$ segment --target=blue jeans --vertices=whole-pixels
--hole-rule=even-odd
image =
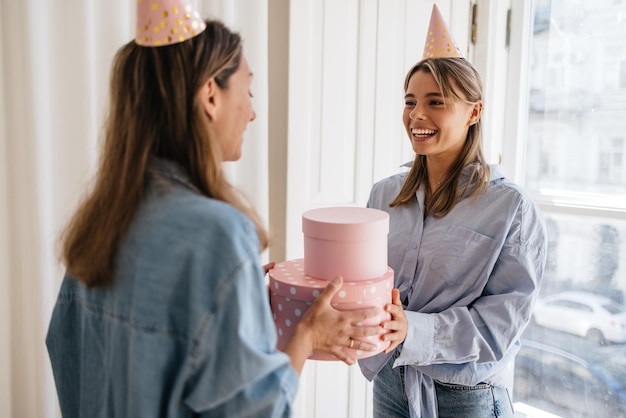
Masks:
[[[475,386],[464,386],[435,382],[439,418],[510,418],[514,416],[511,400],[507,389],[489,384],[479,384]],[[398,354],[394,354],[373,381],[373,418],[410,418],[409,407],[405,391],[404,366],[391,368]],[[423,418],[432,418],[423,414]]]
[[[437,395],[439,418],[509,418],[514,416],[514,413],[510,396],[506,388],[484,383],[473,386],[452,385],[439,382],[435,382],[435,386]]]
[[[404,374],[405,366],[400,366],[392,369],[392,366],[399,354],[399,350],[396,350],[394,354],[373,380],[373,414],[374,418],[409,418],[409,408],[408,401],[405,390],[405,383]]]

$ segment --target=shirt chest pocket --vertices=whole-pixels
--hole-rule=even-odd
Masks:
[[[440,241],[437,249],[434,253],[429,270],[434,279],[443,279],[447,284],[458,285],[462,284],[473,285],[486,281],[488,274],[484,269],[493,257],[493,252],[496,246],[496,241],[490,237],[460,226],[453,225],[449,227],[445,234]]]

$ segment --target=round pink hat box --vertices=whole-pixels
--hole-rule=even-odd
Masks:
[[[338,275],[349,281],[365,280],[384,275],[387,269],[387,238],[389,227],[389,215],[385,212],[377,209],[354,207],[329,207],[309,210],[302,214],[302,228],[304,235],[304,269],[307,275],[317,278],[329,280]]]
[[[313,278],[305,274],[303,259],[295,259],[276,264],[274,268],[269,271],[271,307],[278,335],[277,347],[282,350],[287,344],[301,318],[329,282],[326,280]],[[392,269],[388,267],[383,275],[369,280],[354,282],[344,282],[340,291],[336,294],[331,303],[338,310],[352,310],[375,306],[383,309],[386,304],[391,302],[391,296],[394,274]],[[376,351],[366,351],[344,348],[354,359],[359,359],[369,357],[381,352],[388,347],[390,343],[380,340],[380,336],[372,336],[360,340],[380,345]],[[364,325],[376,325],[390,318],[389,313],[383,311],[376,317],[364,322]],[[309,358],[316,360],[338,360],[335,356],[325,353],[313,352]]]

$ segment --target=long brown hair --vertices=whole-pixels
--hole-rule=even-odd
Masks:
[[[229,203],[244,213],[255,223],[262,249],[268,246],[268,236],[256,212],[227,180],[222,170],[222,159],[220,147],[211,135],[210,122],[199,101],[201,88],[212,76],[220,88],[227,89],[229,77],[239,68],[242,54],[242,38],[217,21],[207,21],[207,27],[202,33],[182,43],[159,47],[142,47],[132,41],[120,48],[113,62],[110,90],[110,106],[104,129],[104,140],[99,166],[92,190],[88,193],[66,228],[61,238],[63,260],[70,273],[88,286],[104,286],[114,281],[114,261],[119,243],[129,228],[142,200],[150,156],[154,156],[174,161],[186,169],[192,182],[204,195]]]
[[[465,143],[457,159],[450,168],[449,172],[441,186],[426,200],[425,214],[439,217],[444,216],[451,211],[461,197],[477,196],[487,189],[490,176],[490,169],[484,158],[482,150],[482,142],[481,119],[470,126]],[[482,84],[479,73],[469,62],[462,58],[438,58],[422,60],[412,67],[405,79],[404,88],[406,92],[412,75],[419,71],[430,72],[440,87],[444,97],[468,103],[474,103],[482,99]],[[391,202],[390,207],[409,204],[414,198],[416,192],[422,184],[430,190],[426,161],[426,155],[417,155],[406,177],[398,196]],[[468,182],[462,187],[459,181],[463,168],[469,165],[473,167]]]

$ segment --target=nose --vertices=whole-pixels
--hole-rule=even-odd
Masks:
[[[253,110],[252,109],[251,115],[250,122],[254,121],[256,118],[256,112]]]
[[[422,108],[418,103],[411,111],[409,114],[409,118],[412,120],[423,120],[424,118],[424,114],[422,110]]]

